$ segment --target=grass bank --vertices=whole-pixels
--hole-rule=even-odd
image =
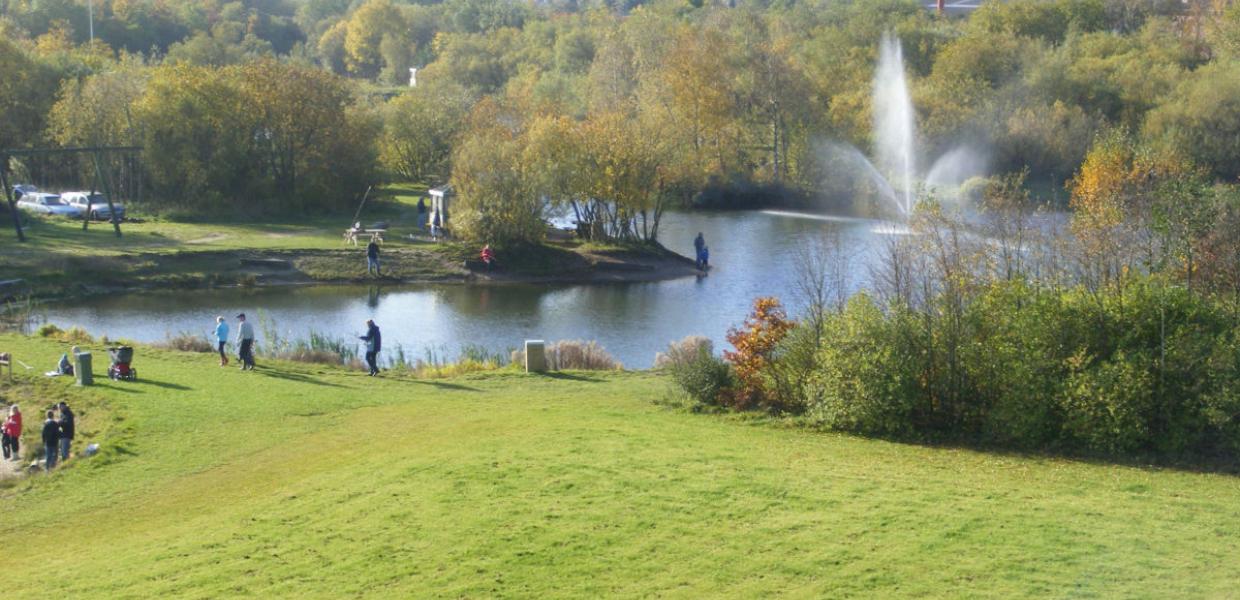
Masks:
[[[210,357],[139,348],[135,362],[144,379],[78,390],[63,380],[40,382],[47,393],[100,408],[82,418],[82,427],[96,428],[95,418],[112,424],[99,435],[103,456],[75,461],[53,475],[32,477],[0,492],[6,552],[5,587],[33,596],[54,592],[67,597],[212,597],[250,595],[293,597],[589,597],[609,595],[842,597],[852,595],[948,597],[1226,597],[1240,580],[1240,478],[927,448],[784,428],[769,422],[691,414],[655,405],[667,388],[662,377],[647,373],[479,374],[447,380],[379,379],[327,367],[275,363],[250,374],[213,366]],[[36,364],[51,364],[63,345],[41,339],[0,335],[0,348]]]
[[[1,289],[0,297],[30,293],[36,297],[53,298],[137,289],[312,283],[345,283],[367,280],[364,240],[358,247],[345,244],[341,235],[352,219],[352,214],[277,219],[221,218],[192,221],[152,220],[122,224],[123,236],[117,239],[109,224],[95,224],[83,232],[79,221],[56,218],[28,218],[27,243],[11,240],[0,260],[0,280],[23,279],[20,289]],[[500,250],[501,271],[493,274],[470,273],[463,262],[476,257],[479,249],[473,245],[408,238],[409,233],[419,233],[417,199],[426,194],[423,187],[391,187],[369,202],[361,218],[364,225],[384,220],[391,227],[382,249],[383,279],[391,283],[438,281],[579,281],[662,278],[692,274],[691,261],[659,249],[608,247],[570,241]],[[0,237],[13,237],[11,225],[0,229]]]

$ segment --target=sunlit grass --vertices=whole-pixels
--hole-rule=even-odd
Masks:
[[[535,377],[508,369],[445,379],[373,378],[334,367],[268,362],[251,374],[217,366],[211,356],[139,348],[134,361],[143,378],[79,391],[64,380],[39,381],[41,397],[92,406],[82,421],[105,453],[0,492],[6,547],[6,587],[24,594],[81,597],[365,596],[382,597],[602,596],[755,597],[760,596],[839,597],[848,595],[958,597],[1228,597],[1240,575],[1235,549],[1240,536],[1240,480],[1229,477],[903,445],[785,428],[757,419],[696,415],[654,405],[667,391],[665,379],[653,374],[573,372]],[[62,344],[0,335],[0,348],[38,365],[55,361]]]

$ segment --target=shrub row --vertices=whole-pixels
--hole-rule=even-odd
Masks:
[[[767,399],[759,406],[775,412],[804,414],[810,421],[830,429],[925,441],[942,441],[1095,455],[1227,459],[1240,457],[1240,327],[1237,323],[1237,307],[1151,277],[1131,277],[1125,284],[1104,291],[1035,289],[1020,282],[988,282],[968,304],[955,313],[936,302],[916,310],[905,306],[884,306],[862,293],[837,310],[827,312],[817,333],[801,321],[760,357],[730,357],[727,364],[707,353],[671,372],[675,383],[701,403],[736,406],[737,391],[755,387]],[[765,324],[752,315],[743,330],[760,338]],[[747,377],[736,365],[761,364],[761,372]]]

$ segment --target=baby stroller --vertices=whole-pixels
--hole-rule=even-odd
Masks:
[[[112,363],[109,367],[108,372],[109,377],[114,380],[136,380],[136,369],[132,368],[131,364],[133,356],[133,348],[128,346],[121,346],[117,347],[109,348]]]

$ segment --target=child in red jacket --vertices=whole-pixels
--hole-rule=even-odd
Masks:
[[[18,405],[15,404],[10,407],[8,416],[1,427],[3,435],[1,445],[4,459],[8,460],[10,459],[15,461],[20,460],[19,451],[19,442],[22,429],[22,417]]]

